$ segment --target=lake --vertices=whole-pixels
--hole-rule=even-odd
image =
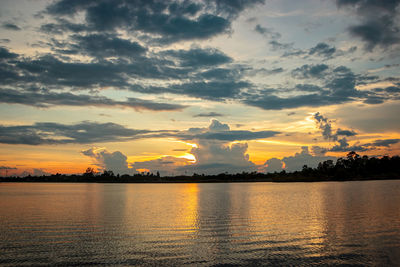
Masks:
[[[70,266],[93,265],[171,265],[175,266],[186,265],[203,266],[228,265],[353,265],[400,266],[400,180],[381,181],[298,183],[234,183],[140,184],[36,183],[0,183],[0,266],[30,265],[66,265]]]

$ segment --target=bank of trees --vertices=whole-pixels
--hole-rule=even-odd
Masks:
[[[238,182],[261,181],[287,182],[304,181],[337,181],[360,180],[383,179],[400,179],[400,156],[394,156],[393,157],[385,156],[380,158],[364,156],[361,156],[353,151],[348,153],[345,158],[339,158],[336,162],[329,160],[319,163],[316,168],[311,168],[306,165],[303,166],[302,170],[291,172],[282,171],[273,173],[245,172],[234,174],[223,173],[216,175],[193,174],[192,176],[188,176],[184,175],[180,176],[161,177],[159,171],[156,174],[148,172],[131,175],[126,174],[122,175],[116,174],[109,170],[105,170],[101,173],[97,173],[94,169],[89,167],[82,175],[70,175],[58,174],[47,176],[7,177],[2,177],[0,181],[7,182],[14,182],[18,181],[25,182],[117,182],[121,183],[138,182],[142,183],[149,182]]]

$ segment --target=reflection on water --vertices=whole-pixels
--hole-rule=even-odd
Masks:
[[[8,266],[23,265],[82,265],[86,264],[131,265],[180,265],[184,264],[209,266],[222,264],[229,265],[310,265],[316,264],[335,265],[347,264],[354,265],[399,265],[400,259],[400,181],[369,181],[365,182],[321,183],[290,183],[286,184],[266,183],[171,184],[57,184],[51,183],[29,184],[0,183],[0,265]]]

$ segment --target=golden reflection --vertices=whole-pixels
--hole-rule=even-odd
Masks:
[[[198,193],[199,189],[197,183],[194,183],[190,184],[185,184],[183,187],[185,198],[182,204],[182,218],[184,218],[186,223],[186,225],[191,226],[193,232],[197,229],[198,211]]]
[[[324,191],[320,189],[320,184],[300,184],[296,183],[288,184],[261,183],[259,184],[249,184],[248,189],[252,193],[248,199],[249,232],[251,233],[251,239],[262,242],[266,240],[278,242],[282,240],[288,240],[287,246],[297,246],[306,248],[310,256],[320,256],[321,247],[325,239],[326,223],[324,196]]]
[[[192,232],[197,229],[198,211],[198,184],[192,183],[186,184],[131,184],[127,185],[125,207],[125,220],[131,224],[139,226],[150,225],[156,229],[179,229],[185,232]]]

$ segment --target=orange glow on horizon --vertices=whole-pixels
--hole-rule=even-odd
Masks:
[[[150,172],[150,170],[145,168],[139,168],[141,169],[136,169],[137,172],[142,173]]]

